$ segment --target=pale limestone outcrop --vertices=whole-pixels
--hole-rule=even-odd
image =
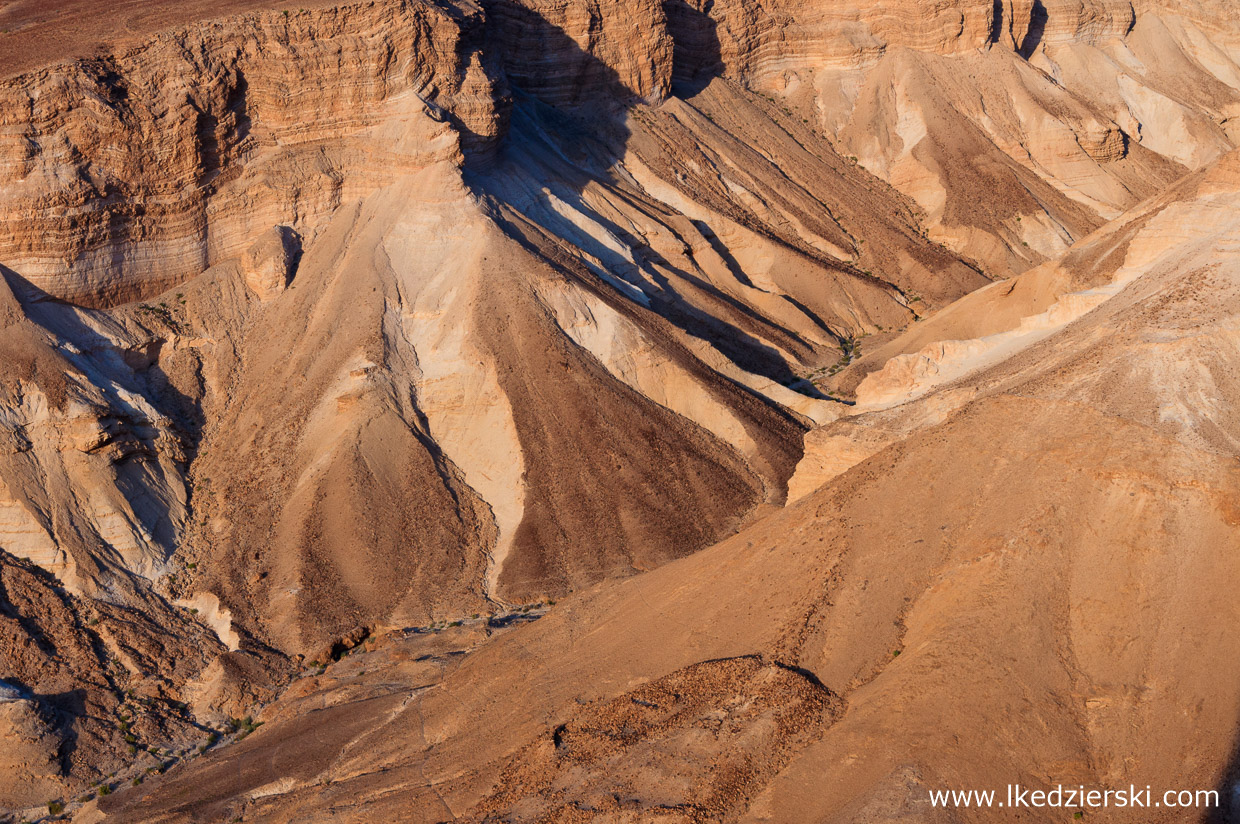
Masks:
[[[62,574],[68,569],[68,557],[57,545],[51,536],[45,513],[29,508],[29,504],[13,499],[7,489],[0,487],[0,493],[6,496],[0,502],[0,546],[13,555],[25,558],[50,571]]]

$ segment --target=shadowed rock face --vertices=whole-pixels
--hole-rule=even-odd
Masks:
[[[0,9],[0,185],[0,619],[10,621],[0,654],[0,727],[12,809],[70,799],[108,773],[146,777],[148,745],[187,757],[177,776],[87,802],[86,820],[302,820],[332,813],[357,820],[874,820],[906,812],[925,787],[1050,769],[1098,778],[1146,744],[1112,708],[1137,703],[1150,730],[1205,677],[1192,668],[1145,704],[1144,667],[1181,665],[1154,640],[1111,668],[1108,636],[1080,623],[1154,625],[1172,613],[1109,601],[1095,575],[1136,540],[1136,527],[1115,525],[1092,545],[1073,527],[1114,505],[1162,537],[1141,582],[1197,541],[1230,546],[1230,278],[1240,37],[1224,3],[1000,2],[429,2],[180,4],[131,1],[93,32],[77,2]],[[1160,737],[1141,767],[1210,783],[1228,747],[1224,690],[1211,692],[1188,738]],[[962,743],[939,736],[930,711],[964,695],[995,708],[1025,706],[1019,732],[987,739],[982,721],[959,727],[973,756],[936,760]],[[266,705],[272,727],[200,761],[193,741]],[[585,591],[569,608],[490,643],[518,606]],[[1056,590],[989,565],[1004,545]],[[326,732],[296,765],[272,756],[321,724]],[[964,671],[968,649],[998,667],[987,679]],[[1029,667],[1003,664],[1003,644],[1032,649]],[[830,776],[832,791],[804,799],[811,773]],[[1069,667],[1048,639],[1091,652]],[[392,632],[463,621],[444,637]],[[366,642],[368,651],[321,674],[318,666]],[[1072,475],[1082,442],[1093,482]],[[892,721],[899,706],[924,743]],[[1012,620],[1029,603],[1046,622]]]

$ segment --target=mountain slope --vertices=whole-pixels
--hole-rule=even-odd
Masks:
[[[1206,377],[1214,374],[1220,399],[1236,354],[1234,322],[1240,283],[1227,219],[1202,243],[1202,231],[1240,189],[1234,158],[1227,157],[1163,207],[1164,227],[1183,226],[1186,232],[1091,312],[984,371],[886,412],[862,413],[922,421],[821,488],[718,545],[635,578],[576,595],[534,624],[490,641],[443,636],[470,654],[456,658],[432,688],[409,690],[404,708],[376,716],[354,703],[361,727],[271,796],[255,791],[285,774],[263,766],[263,733],[184,770],[161,788],[126,793],[99,806],[126,821],[230,812],[246,820],[291,821],[330,807],[342,820],[496,820],[572,820],[583,812],[617,819],[789,821],[994,820],[990,809],[931,810],[925,799],[929,789],[1055,785],[1226,788],[1239,681],[1226,672],[1235,655],[1233,587],[1240,506],[1231,407],[1210,398]],[[1186,821],[1182,810],[1090,810],[1099,820]],[[726,763],[735,735],[751,741],[745,777],[733,780],[705,765]],[[382,647],[334,671],[336,684],[384,661]],[[294,735],[309,719],[276,710],[271,735]],[[1167,406],[1187,393],[1195,399],[1189,416]],[[762,745],[770,729],[786,729],[783,747]],[[1058,820],[1063,810],[1027,810],[1030,820]],[[730,693],[714,687],[713,670],[727,671]],[[788,711],[802,720],[795,728],[778,727]],[[327,681],[324,695],[347,695]]]
[[[1061,254],[1069,245],[1192,169],[1197,169],[1234,147],[1238,80],[1234,34],[1224,5],[1216,3],[1114,3],[1103,0],[1055,0],[914,6],[893,2],[795,7],[774,0],[759,4],[716,2],[676,15],[700,33],[699,64],[714,65],[758,91],[774,95],[837,142],[839,150],[912,197],[921,209],[931,237],[980,262],[986,272],[1006,277]]]
[[[1055,773],[1112,781],[1121,763],[1208,785],[1224,767],[1229,695],[1152,630],[1116,652],[1121,626],[1182,626],[1222,603],[1233,523],[1232,284],[1238,41],[1226,5],[1091,2],[635,3],[450,0],[166,7],[150,0],[150,32],[109,24],[88,44],[80,4],[5,7],[35,49],[0,72],[0,564],[23,583],[0,601],[12,624],[0,661],[5,700],[32,747],[11,764],[13,807],[72,796],[112,772],[133,780],[164,766],[137,751],[155,745],[190,764],[95,806],[121,819],[320,816],[326,781],[352,817],[570,817],[585,808],[624,818],[877,818],[933,785]],[[271,753],[315,725],[314,703],[358,703],[289,775]],[[272,728],[199,761],[193,739],[266,706]],[[933,729],[933,710],[973,696],[986,712],[958,723],[971,755]],[[487,640],[538,605],[585,590],[535,625]],[[1183,735],[1157,732],[1197,692],[1207,696]],[[1175,564],[1223,571],[1198,598]],[[834,775],[832,793],[800,800],[808,774]],[[986,736],[1000,717],[1018,718],[1009,736]],[[1129,590],[1105,591],[1109,575],[1132,576]],[[318,665],[379,643],[355,663]],[[1231,642],[1202,634],[1183,650]],[[59,31],[64,53],[37,51]]]
[[[366,628],[467,615],[499,602],[544,597],[681,556],[725,535],[760,504],[781,502],[807,425],[839,410],[803,378],[838,361],[840,342],[914,317],[907,291],[948,301],[986,280],[922,236],[907,202],[761,100],[722,80],[689,103],[648,104],[622,96],[559,109],[554,66],[527,65],[519,51],[488,51],[513,22],[496,10],[400,3],[353,9],[248,16],[155,39],[122,55],[11,79],[5,91],[31,113],[23,140],[36,150],[10,169],[7,261],[21,309],[44,345],[68,351],[82,375],[114,387],[135,413],[81,384],[95,419],[150,443],[127,471],[160,474],[126,482],[117,458],[89,470],[120,484],[120,502],[81,513],[102,523],[66,579],[75,589],[90,590],[89,557],[109,552],[169,598],[219,597],[231,620],[278,649],[309,654]],[[621,85],[657,98],[671,84],[672,62],[613,68],[601,40],[573,78],[582,93]],[[11,494],[16,527],[64,546],[58,527],[76,502],[24,503],[52,468],[39,464]],[[522,19],[571,56],[576,47],[528,12]],[[143,175],[152,150],[174,174],[157,180]],[[290,82],[332,97],[285,97]],[[745,141],[762,142],[771,158],[760,164]],[[740,139],[725,132],[743,121],[753,133]],[[300,75],[290,81],[277,68],[290,59]],[[191,55],[175,49],[186,37],[199,46]],[[587,116],[605,127],[583,134]]]

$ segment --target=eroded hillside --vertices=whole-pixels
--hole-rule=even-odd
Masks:
[[[1232,203],[1240,186],[1235,153],[1072,251],[1060,291],[1090,284],[1098,300],[1046,335],[1026,336],[1003,354],[897,405],[876,404],[813,433],[838,461],[800,500],[715,546],[651,572],[576,595],[531,625],[487,641],[476,625],[379,641],[299,684],[265,714],[273,727],[188,766],[152,791],[133,790],[99,806],[101,820],[300,820],[329,812],[340,820],[483,821],[993,821],[992,809],[929,810],[931,788],[1044,784],[1218,788],[1229,817],[1236,700],[1233,585],[1240,497],[1233,407],[1237,276]],[[1202,810],[1091,810],[1103,821],[1199,821]],[[271,760],[283,742],[308,737],[319,722],[331,731],[311,757],[294,766]],[[320,721],[302,711],[308,700],[337,706],[342,720]],[[433,676],[399,674],[410,658],[436,663]],[[845,443],[873,446],[864,455],[845,455]],[[1059,820],[1061,809],[1032,820]]]
[[[1108,562],[1147,583],[1185,553],[1216,569],[1233,538],[1230,301],[1240,36],[1223,3],[941,2],[486,3],[379,1],[292,9],[259,2],[160,11],[158,32],[106,25],[92,42],[74,3],[47,14],[16,3],[0,13],[40,44],[61,31],[67,59],[14,57],[0,84],[0,437],[0,555],[5,577],[0,709],[19,738],[0,805],[22,810],[61,797],[89,820],[299,820],[324,815],[323,786],[339,784],[332,810],[353,820],[570,820],[583,809],[618,820],[879,820],[933,781],[974,782],[1065,763],[1074,777],[1097,779],[1144,744],[1114,703],[1177,653],[1152,640],[1112,667],[1107,627],[1166,622],[1179,582],[1134,613],[1095,590]],[[1213,783],[1230,746],[1224,690],[1148,764]],[[1019,738],[987,737],[987,715],[968,722],[970,758],[930,758],[963,744],[907,731],[962,695],[996,709],[1036,693]],[[199,758],[193,742],[265,706],[271,727]],[[1140,707],[1151,728],[1207,677],[1189,667]],[[256,766],[312,723],[331,731],[296,767]],[[486,640],[523,607],[584,591],[534,625]],[[1152,529],[1159,535],[1142,564],[1124,566],[1123,550]],[[92,788],[119,775],[148,782],[103,799]],[[975,653],[1000,669],[988,676],[952,676]],[[376,663],[321,665],[362,644]],[[809,772],[845,789],[804,799]],[[311,723],[308,708],[331,703],[356,710]],[[1003,644],[1034,650],[1021,667],[1003,665]],[[955,612],[982,591],[999,592],[967,619]],[[867,754],[841,765],[834,755],[865,739]],[[1076,523],[1112,523],[1087,541]],[[1090,712],[1059,712],[1078,697]]]

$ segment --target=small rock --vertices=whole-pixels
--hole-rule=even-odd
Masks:
[[[286,226],[275,226],[260,235],[243,255],[240,262],[242,274],[247,285],[261,300],[265,301],[277,296],[285,290],[295,274],[301,254],[301,238],[294,230]]]

